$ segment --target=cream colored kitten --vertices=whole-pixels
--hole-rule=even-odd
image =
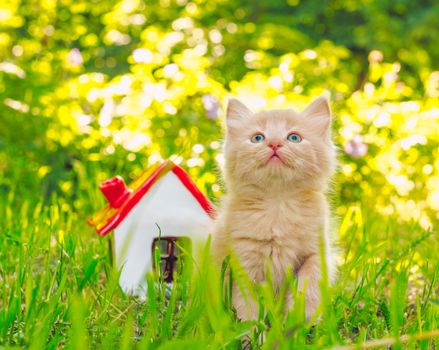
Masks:
[[[217,262],[221,262],[233,249],[250,278],[256,283],[264,281],[266,269],[269,262],[276,290],[282,284],[286,270],[291,269],[297,277],[302,290],[306,280],[306,317],[311,318],[320,302],[319,280],[321,275],[320,256],[320,241],[324,242],[330,279],[334,275],[335,265],[329,242],[328,229],[329,208],[325,195],[330,177],[335,167],[335,149],[331,140],[331,115],[328,101],[320,96],[301,112],[290,110],[274,110],[252,113],[244,104],[234,99],[229,102],[227,113],[227,131],[225,145],[225,164],[224,173],[226,192],[215,224],[212,250]],[[257,318],[258,311],[255,301],[245,302],[235,285],[232,298],[239,318],[244,320]]]

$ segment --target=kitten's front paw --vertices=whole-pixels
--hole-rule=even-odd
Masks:
[[[257,305],[254,304],[256,303],[250,303],[250,305],[246,305],[243,303],[237,306],[236,307],[235,305],[237,318],[241,321],[253,321],[258,319],[258,312]]]
[[[305,312],[306,320],[308,321],[313,318],[319,305],[319,300],[316,298],[306,298]]]

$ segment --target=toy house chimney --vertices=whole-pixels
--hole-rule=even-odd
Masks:
[[[100,183],[99,187],[102,192],[106,198],[112,208],[117,208],[121,207],[125,200],[130,196],[131,190],[127,188],[122,177],[120,176],[116,176],[112,178]]]

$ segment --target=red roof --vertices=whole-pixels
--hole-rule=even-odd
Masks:
[[[191,193],[208,215],[213,218],[215,211],[208,199],[204,195],[196,186],[187,173],[179,166],[168,160],[152,171],[148,171],[144,173],[136,180],[126,188],[122,178],[118,177],[113,178],[100,184],[100,188],[110,203],[88,220],[89,224],[95,227],[96,231],[100,236],[104,236],[118,226],[140,200],[145,195],[158,179],[171,171],[179,178],[182,183]]]

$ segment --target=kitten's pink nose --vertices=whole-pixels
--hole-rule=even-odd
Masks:
[[[273,149],[275,151],[281,147],[283,146],[281,142],[277,141],[270,141],[268,145],[269,145],[269,147]]]

